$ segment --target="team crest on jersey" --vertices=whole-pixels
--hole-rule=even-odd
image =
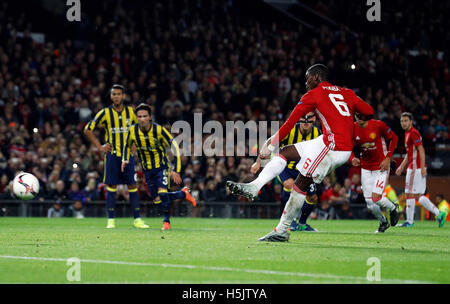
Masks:
[[[371,139],[375,139],[376,137],[376,133],[372,132],[373,133],[369,133],[371,134],[369,135]]]

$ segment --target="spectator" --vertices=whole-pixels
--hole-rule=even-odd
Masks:
[[[59,202],[55,202],[48,210],[47,215],[48,218],[52,218],[56,217],[58,218],[63,216],[64,212],[63,208],[62,208],[60,203]]]

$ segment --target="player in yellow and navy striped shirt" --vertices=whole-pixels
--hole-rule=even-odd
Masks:
[[[280,149],[288,145],[317,138],[321,133],[319,129],[314,125],[316,118],[314,113],[310,112],[306,116],[299,120],[299,121],[291,131],[280,143]],[[308,191],[309,199],[303,206],[299,217],[299,224],[295,218],[291,225],[291,231],[299,230],[302,231],[315,231],[315,229],[308,225],[306,221],[314,208],[314,204],[317,203],[317,186],[313,183]],[[281,210],[283,210],[288,200],[295,181],[299,173],[296,167],[297,162],[291,161],[277,178],[283,185],[283,189],[281,195]],[[260,160],[258,156],[257,162],[252,167],[251,172],[254,174],[260,169]]]
[[[170,229],[170,213],[171,201],[178,199],[187,199],[195,208],[196,204],[195,199],[191,196],[187,187],[184,187],[181,191],[168,192],[169,164],[166,149],[170,148],[175,156],[174,170],[169,175],[178,186],[181,182],[181,178],[179,174],[181,169],[181,164],[180,153],[178,145],[169,132],[163,127],[158,124],[151,121],[151,107],[146,104],[140,104],[136,109],[138,123],[130,127],[126,137],[122,158],[122,168],[124,171],[130,160],[130,148],[134,145],[142,165],[150,195],[155,201],[161,200],[162,204],[164,217],[162,230]]]
[[[108,220],[107,228],[115,228],[114,216],[115,218],[116,193],[118,184],[127,184],[130,198],[130,204],[132,208],[134,217],[134,226],[138,228],[149,228],[140,217],[140,213],[139,200],[137,191],[135,166],[134,159],[130,157],[129,164],[123,172],[121,170],[122,152],[124,147],[125,139],[129,127],[137,122],[133,107],[124,105],[125,95],[125,90],[123,86],[116,84],[111,87],[110,96],[112,101],[112,105],[104,108],[98,112],[92,120],[85,126],[84,132],[89,139],[100,151],[105,153],[104,174],[103,182],[107,185],[106,204],[107,206]],[[95,135],[94,130],[99,127],[103,128],[105,132],[105,144],[102,145]]]

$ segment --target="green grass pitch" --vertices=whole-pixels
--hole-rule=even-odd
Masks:
[[[0,283],[213,283],[233,284],[242,283],[263,284],[284,283],[288,284],[317,283],[450,283],[450,224],[438,229],[437,222],[416,222],[413,228],[392,227],[383,234],[373,234],[379,224],[375,221],[311,221],[311,225],[322,232],[292,232],[289,243],[275,243],[257,242],[258,238],[271,231],[279,220],[192,218],[172,218],[172,231],[161,231],[162,218],[146,218],[151,229],[141,230],[132,227],[132,218],[120,218],[116,220],[117,229],[106,230],[106,218],[87,218],[83,219],[11,218],[0,218]],[[67,274],[73,264],[67,264],[67,259],[72,257],[80,259],[80,281],[67,281]],[[367,262],[370,257],[378,258],[381,281],[367,281],[367,274],[374,265]]]

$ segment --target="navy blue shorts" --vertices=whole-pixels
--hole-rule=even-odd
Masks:
[[[127,185],[136,185],[136,179],[135,164],[134,157],[130,157],[129,164],[125,168],[124,172],[121,171],[122,158],[107,152],[105,159],[104,170],[104,178],[103,180],[105,184],[110,185],[118,185],[122,184]]]
[[[280,174],[278,178],[283,183],[287,180],[291,178],[295,181],[299,173],[299,171],[293,168],[294,169],[289,169],[287,166]]]
[[[169,175],[168,168],[166,167],[159,167],[161,168],[157,168],[148,170],[144,170],[144,174],[146,179],[147,186],[149,191],[150,197],[154,199],[158,196],[158,189],[161,188],[168,189],[169,185]]]

